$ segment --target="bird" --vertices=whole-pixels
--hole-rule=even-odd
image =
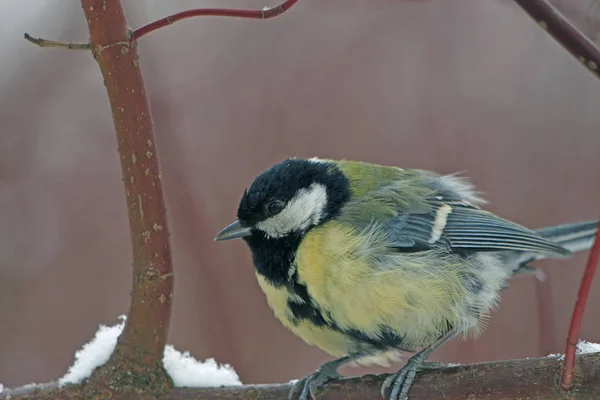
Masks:
[[[467,177],[457,174],[442,174],[420,169],[408,169],[359,161],[310,158],[288,158],[261,172],[243,193],[237,211],[237,219],[218,233],[214,241],[242,238],[249,247],[258,283],[277,319],[307,343],[318,347],[336,358],[298,382],[299,400],[314,399],[318,388],[330,380],[342,377],[337,369],[347,364],[384,365],[398,361],[407,353],[414,353],[399,371],[389,376],[381,386],[382,397],[390,389],[389,400],[406,400],[417,372],[440,364],[426,361],[430,354],[453,338],[472,339],[481,335],[492,312],[497,308],[501,293],[513,276],[537,273],[533,261],[548,258],[564,258],[591,247],[599,223],[594,220],[569,223],[532,230],[482,209],[486,202]]]

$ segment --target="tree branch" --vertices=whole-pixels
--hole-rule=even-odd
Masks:
[[[153,370],[166,377],[162,367],[162,359],[170,321],[173,290],[173,274],[169,235],[159,164],[155,145],[153,125],[135,42],[131,40],[121,1],[81,0],[82,5],[89,27],[92,52],[103,76],[111,108],[124,182],[133,253],[133,284],[130,308],[125,326],[110,360],[103,372],[119,370],[124,374]]]
[[[562,373],[561,387],[566,391],[570,391],[574,377],[574,372],[576,349],[580,329],[583,318],[585,307],[591,288],[597,266],[600,260],[600,222],[599,222],[593,246],[590,252],[582,280],[580,286],[577,299],[573,311],[566,343],[566,348],[564,366]]]
[[[80,0],[89,27],[90,39],[89,44],[71,44],[31,37],[26,32],[25,39],[41,47],[54,47],[70,49],[91,49],[103,76],[112,112],[124,182],[133,253],[133,285],[130,308],[124,329],[108,362],[96,370],[85,384],[55,389],[57,398],[90,398],[100,394],[109,398],[145,398],[144,393],[155,395],[168,391],[173,384],[163,368],[162,360],[170,321],[173,292],[173,271],[166,212],[162,189],[161,177],[154,137],[153,124],[138,57],[136,39],[145,34],[185,18],[202,15],[219,15],[248,18],[272,18],[285,12],[299,0],[287,0],[278,6],[255,11],[207,9],[186,11],[160,20],[141,28],[135,33],[128,29],[126,18],[120,1]]]
[[[175,23],[184,19],[201,16],[219,16],[243,18],[254,19],[268,19],[273,18],[282,14],[291,8],[299,0],[286,0],[282,3],[273,7],[265,7],[259,10],[223,9],[211,8],[186,10],[163,18],[141,27],[132,32],[127,39],[133,41],[151,32]],[[41,47],[45,47],[62,48],[72,50],[89,50],[93,47],[91,43],[69,43],[33,37],[26,32],[23,37],[28,41]]]
[[[562,363],[557,357],[514,360],[509,361],[463,365],[419,372],[410,392],[411,400],[512,399],[519,398],[553,400],[565,398],[558,381]],[[155,398],[162,400],[211,400],[228,399],[251,400],[249,399],[276,400],[287,399],[294,385],[289,384],[245,386],[213,388],[175,388]],[[348,400],[381,399],[380,387],[387,375],[368,375],[361,377],[332,381],[318,390],[317,398],[324,400]],[[581,355],[577,357],[578,371],[574,390],[581,399],[600,399],[600,353]],[[59,390],[43,390],[36,393],[29,390],[28,394],[13,394],[12,400],[47,400],[55,398],[67,400],[82,399],[81,391],[74,391],[72,385]]]
[[[513,0],[526,12],[546,31],[558,42],[587,68],[596,78],[600,78],[599,72],[600,66],[600,49],[573,25],[554,7],[546,0]]]
[[[122,168],[133,250],[133,288],[130,308],[126,324],[110,360],[82,384],[59,387],[53,383],[41,386],[30,386],[2,392],[0,398],[25,399],[84,399],[95,398],[126,399],[276,399],[287,398],[291,384],[195,389],[174,389],[163,368],[162,359],[170,320],[173,289],[173,273],[166,214],[152,121],[136,48],[136,40],[146,34],[185,18],[208,15],[266,19],[279,15],[295,4],[298,0],[287,0],[275,7],[258,10],[198,9],[182,12],[156,21],[133,32],[129,30],[120,0],[81,0],[90,31],[90,44],[71,44],[32,38],[26,33],[26,39],[42,47],[90,49],[100,68],[107,91],[117,136],[118,149]],[[541,358],[461,366],[421,372],[411,390],[411,399],[453,399],[476,398],[496,399],[525,397],[535,399],[562,399],[564,395],[557,378],[561,371],[561,362],[556,358]],[[544,0],[515,0],[557,40],[588,67],[598,78],[597,70],[600,63],[600,51]],[[380,398],[379,389],[386,375],[339,380],[325,385],[319,397],[325,399],[351,399]],[[585,398],[600,398],[600,354],[577,356],[578,369],[570,392]],[[590,260],[573,317],[575,327],[580,320],[593,272]],[[577,332],[569,337],[568,356],[571,361],[572,349],[570,345],[577,337]],[[590,258],[597,260],[600,252],[597,247]]]
[[[35,38],[31,36],[26,32],[23,37],[28,41],[38,46],[43,48],[47,47],[56,48],[62,48],[72,50],[91,50],[91,43],[68,43],[51,40],[44,39],[40,38]]]
[[[596,78],[600,78],[599,72],[600,64],[600,49],[588,38],[573,25],[554,7],[546,0],[513,0],[522,8],[545,30],[588,69]],[[574,370],[576,347],[585,307],[597,265],[600,258],[600,223],[580,286],[577,300],[573,311],[567,339],[564,366],[562,373],[561,386],[566,392],[571,390],[574,377]]]
[[[151,23],[135,30],[132,36],[134,41],[149,33],[156,30],[187,18],[202,16],[220,16],[244,18],[257,19],[267,19],[275,17],[282,14],[291,8],[298,0],[286,0],[282,3],[273,7],[266,7],[260,10],[219,9],[196,9],[188,10],[171,15]]]

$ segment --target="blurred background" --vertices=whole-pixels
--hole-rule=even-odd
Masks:
[[[442,173],[465,171],[490,200],[489,209],[532,228],[569,221],[597,218],[600,210],[600,83],[510,0],[412,0],[301,0],[290,12],[270,21],[208,18],[187,20],[145,36],[139,44],[141,61],[152,106],[171,227],[176,272],[174,310],[169,342],[201,359],[211,357],[234,366],[244,383],[278,382],[306,375],[330,357],[287,332],[274,318],[254,278],[249,252],[243,242],[213,243],[214,233],[234,219],[239,198],[256,173],[289,156],[343,158],[435,170]],[[74,352],[93,336],[99,324],[113,324],[128,308],[131,281],[129,238],[119,163],[110,112],[100,72],[90,53],[38,48],[22,40],[23,33],[64,41],[87,42],[87,26],[78,1],[1,1],[0,134],[0,382],[8,386],[52,380],[61,376],[72,362]],[[549,277],[544,283],[529,276],[513,281],[482,339],[474,342],[452,342],[436,353],[433,359],[460,363],[540,356],[563,351],[566,333],[587,253],[568,261],[539,263]],[[123,0],[132,28],[187,8],[208,6],[261,8],[266,0],[177,1]],[[596,0],[555,1],[592,39],[597,40],[600,5]],[[580,337],[600,342],[600,319],[594,317],[600,304],[600,279],[596,279]],[[345,370],[353,375],[368,370]]]

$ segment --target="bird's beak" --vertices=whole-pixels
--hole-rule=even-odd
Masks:
[[[224,228],[218,233],[214,239],[214,241],[220,241],[227,240],[249,236],[252,234],[251,227],[246,227],[242,226],[239,220],[237,220]]]

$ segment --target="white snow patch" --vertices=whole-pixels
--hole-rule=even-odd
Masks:
[[[163,363],[165,369],[173,381],[176,387],[206,387],[226,385],[241,385],[238,375],[230,365],[219,365],[214,359],[210,358],[203,362],[197,360],[187,352],[182,353],[178,351],[171,345],[167,345],[164,352]],[[75,353],[75,361],[68,371],[59,381],[59,385],[79,383],[90,376],[94,370],[108,361],[116,345],[117,340],[125,325],[126,316],[122,315],[118,318],[122,321],[114,326],[101,325],[92,340]]]
[[[113,327],[101,325],[92,340],[75,353],[75,361],[68,371],[63,377],[59,379],[59,385],[72,384],[79,383],[90,376],[94,369],[101,366],[107,362],[115,347],[119,336],[124,328],[126,317],[120,315],[121,322]]]
[[[164,367],[169,375],[172,379],[176,387],[204,387],[241,385],[238,375],[230,365],[226,364],[219,365],[212,357],[202,362],[197,360],[187,351],[183,353],[178,351],[171,345],[167,345],[164,352],[163,363]]]
[[[594,343],[582,340],[580,340],[577,345],[577,354],[587,354],[600,352],[600,344],[598,343]]]
[[[600,352],[600,344],[598,343],[589,342],[584,340],[579,340],[577,344],[576,354],[587,354]],[[548,355],[548,357],[559,357],[559,361],[564,359],[564,354],[558,353],[553,353]]]
[[[33,382],[35,383],[31,383],[20,386],[19,389],[25,391],[37,389],[43,389],[44,385],[44,384],[37,383]]]

